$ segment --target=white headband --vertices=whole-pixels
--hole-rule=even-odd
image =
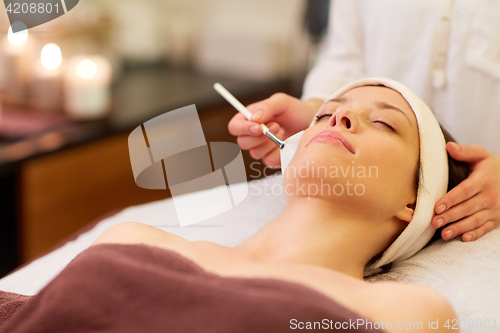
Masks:
[[[430,223],[434,213],[434,206],[438,199],[446,193],[448,181],[448,165],[445,139],[438,122],[433,113],[423,101],[409,89],[400,83],[384,78],[369,78],[355,81],[343,87],[333,94],[329,99],[333,99],[356,87],[372,85],[381,85],[392,89],[400,93],[406,100],[415,114],[418,126],[420,145],[420,159],[419,182],[415,211],[412,219],[406,228],[399,236],[384,252],[381,258],[365,269],[365,276],[380,271],[380,267],[392,262],[397,262],[409,258],[425,246],[436,232]],[[284,170],[291,157],[286,157],[282,170]],[[297,133],[298,137],[303,133]]]

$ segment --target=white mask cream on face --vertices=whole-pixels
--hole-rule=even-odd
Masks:
[[[286,145],[287,149],[282,149],[280,152],[281,167],[282,173],[283,173],[293,157],[296,151],[301,138],[304,132],[304,130],[293,135],[286,140]]]

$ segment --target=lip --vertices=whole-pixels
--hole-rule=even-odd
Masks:
[[[347,150],[353,154],[355,154],[355,151],[352,146],[346,138],[340,133],[339,132],[326,130],[326,131],[321,132],[314,136],[308,144],[308,145],[314,141],[329,142],[340,146]]]

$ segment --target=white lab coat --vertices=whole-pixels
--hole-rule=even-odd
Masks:
[[[496,155],[500,155],[500,0],[333,0],[330,13],[330,22],[326,44],[317,64],[311,71],[305,81],[302,99],[317,98],[325,99],[344,84],[361,77],[386,77],[402,82],[415,92],[431,107],[440,122],[460,143],[471,144],[478,143]]]

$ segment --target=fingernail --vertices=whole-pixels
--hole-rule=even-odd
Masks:
[[[467,235],[465,235],[464,238],[465,241],[468,242],[472,240],[472,236],[469,234]]]
[[[439,228],[443,226],[444,224],[444,220],[441,218],[439,218],[436,222],[437,228]]]
[[[275,124],[271,126],[270,130],[275,133],[279,130],[279,126]]]
[[[454,233],[453,230],[447,230],[445,233],[445,235],[446,239],[450,239],[452,238]]]
[[[251,120],[256,121],[258,121],[262,116],[262,112],[260,111],[256,111],[258,112],[253,113],[251,119]]]
[[[260,132],[259,129],[260,126],[258,125],[253,125],[250,127],[250,131],[253,133],[257,133],[256,134]]]
[[[452,146],[455,150],[459,150],[460,148],[460,146],[454,142],[450,142]]]
[[[441,214],[442,213],[446,210],[446,205],[444,204],[440,204],[442,205],[438,206],[437,210],[437,214]]]

